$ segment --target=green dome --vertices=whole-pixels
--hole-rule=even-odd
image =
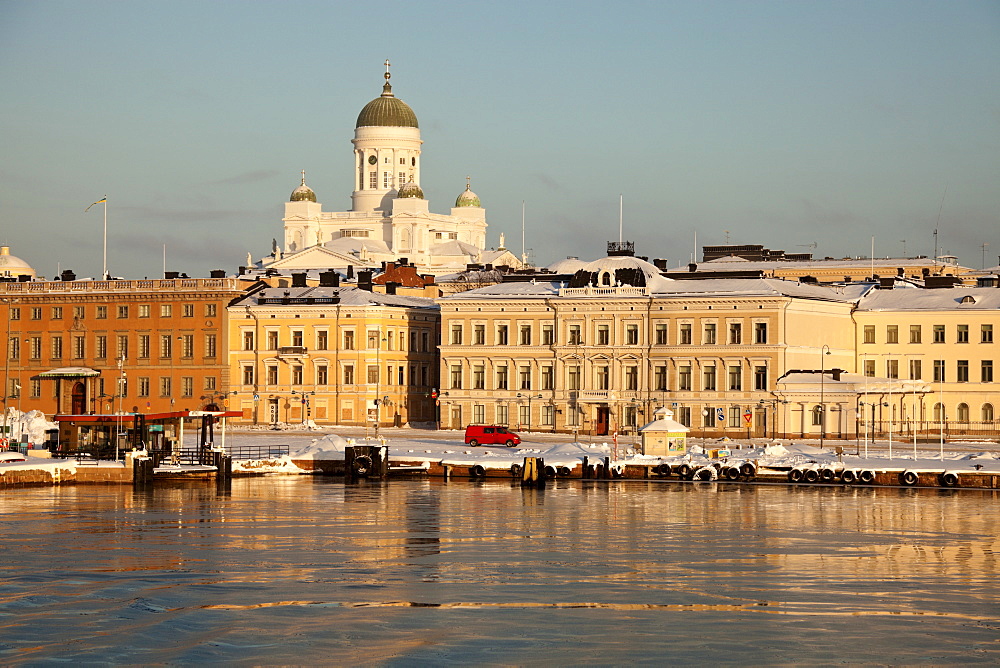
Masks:
[[[466,190],[460,194],[456,200],[455,207],[482,207],[479,197],[475,193],[471,191],[471,187],[467,184]]]
[[[411,198],[424,199],[424,194],[421,188],[411,180],[400,188],[397,195],[397,198]]]
[[[392,95],[391,85],[387,82],[384,86],[382,95],[368,103],[361,111],[357,119],[356,128],[374,126],[385,126],[418,128],[418,122],[414,112],[407,104]]]
[[[293,191],[290,197],[290,201],[294,202],[299,201],[307,201],[316,202],[317,200],[315,192],[305,184],[305,179],[304,172],[303,172],[301,184]]]

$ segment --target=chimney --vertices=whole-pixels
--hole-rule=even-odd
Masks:
[[[246,273],[247,267],[241,265],[238,269],[238,275],[242,276]]]
[[[221,269],[210,270],[210,278],[225,278],[226,274],[226,271]]]
[[[653,263],[656,268],[664,272],[667,268],[667,260],[660,258],[654,258]]]
[[[180,272],[176,271],[168,271],[164,273],[164,279],[168,280],[177,279],[180,277]]]
[[[331,271],[319,272],[319,285],[322,287],[339,287],[339,273],[331,270]]]
[[[307,287],[306,278],[307,280],[307,273],[303,272],[299,272],[295,273],[292,273],[292,287]]]
[[[385,283],[386,295],[393,295],[397,294],[397,288],[402,284],[395,282],[390,281]]]
[[[370,270],[362,270],[358,272],[358,288],[371,292],[373,288],[372,283],[373,272]]]
[[[692,262],[688,264],[688,271],[694,273],[692,272],[696,272],[697,268],[697,264]]]
[[[880,277],[878,288],[881,290],[892,290],[894,287],[895,277]]]
[[[838,368],[833,368],[835,369],[831,369],[832,381],[840,381],[843,370]]]
[[[410,263],[408,263],[408,258],[403,257],[405,258],[399,258],[398,262],[400,267],[401,266],[406,266]]]
[[[354,269],[353,265],[348,265],[347,268],[347,272],[346,279],[349,280],[353,279],[355,275]]]
[[[60,277],[60,280],[65,281],[75,281],[76,277],[75,273],[71,270],[62,270]]]

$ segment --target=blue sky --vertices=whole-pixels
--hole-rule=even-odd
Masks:
[[[128,278],[159,275],[165,244],[168,269],[201,276],[267,254],[273,237],[280,240],[282,209],[302,170],[327,211],[350,208],[353,126],[360,107],[380,93],[384,59],[393,61],[393,89],[418,115],[424,142],[422,184],[433,211],[447,213],[469,176],[487,211],[491,247],[505,231],[508,247],[521,250],[521,200],[526,208],[526,247],[542,265],[569,255],[595,259],[618,234],[619,193],[624,199],[624,233],[642,255],[687,263],[694,244],[749,243],[834,257],[868,255],[874,234],[878,256],[931,253],[940,212],[939,249],[974,267],[996,264],[1000,248],[1000,2],[393,2],[28,2],[0,1],[0,239],[47,277],[69,267],[84,277],[101,273],[101,212],[86,205],[109,196],[109,270]]]

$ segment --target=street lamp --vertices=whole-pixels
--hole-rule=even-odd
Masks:
[[[821,380],[820,403],[820,449],[824,447],[825,431],[826,425],[824,396],[825,382],[825,357],[831,354],[829,345],[824,344],[821,349]]]
[[[316,391],[303,391],[291,390],[291,395],[301,395],[301,403],[305,409],[301,414],[302,420],[302,424],[307,424],[309,420],[311,411],[309,397],[311,395],[315,395]]]
[[[531,403],[533,399],[541,399],[544,397],[541,394],[533,395],[529,393],[527,394],[517,393],[516,395],[517,399],[526,398],[528,402],[527,431],[531,431]]]

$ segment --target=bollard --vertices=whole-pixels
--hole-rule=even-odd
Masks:
[[[525,457],[522,472],[521,483],[522,487],[528,487],[545,488],[545,474],[544,472],[545,466],[543,458],[529,457]]]
[[[591,477],[590,473],[589,460],[588,456],[584,456],[582,462],[582,479],[588,479]]]

